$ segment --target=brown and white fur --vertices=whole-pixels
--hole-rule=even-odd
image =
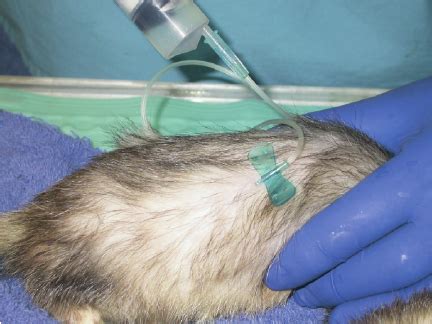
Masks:
[[[393,303],[376,310],[370,314],[366,314],[363,318],[352,322],[352,324],[428,324],[432,323],[432,293],[429,291],[423,291],[412,296],[407,302],[399,299]]]
[[[296,196],[280,208],[271,204],[264,186],[256,186],[259,176],[248,160],[249,151],[261,143],[273,143],[279,162],[293,156],[298,139],[290,128],[273,131],[253,131],[234,134],[149,138],[133,135],[121,137],[118,149],[95,158],[87,167],[69,176],[38,196],[23,210],[0,216],[0,254],[4,257],[7,273],[21,278],[34,301],[63,323],[98,323],[106,319],[118,323],[136,323],[156,321],[173,322],[209,319],[241,313],[256,313],[284,302],[291,292],[274,292],[265,287],[262,280],[268,266],[285,242],[310,218],[346,192],[391,157],[389,153],[365,135],[337,123],[326,124],[299,117],[298,122],[305,132],[306,142],[304,153],[283,173],[297,188]]]

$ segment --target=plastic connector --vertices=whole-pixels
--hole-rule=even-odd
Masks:
[[[203,34],[205,38],[205,42],[217,53],[228,67],[230,69],[241,79],[246,79],[250,73],[238,57],[218,34],[217,32],[212,30],[209,26],[205,26],[203,30]]]
[[[256,147],[249,152],[249,159],[252,164],[261,177],[257,184],[265,184],[269,197],[273,205],[278,206],[284,205],[286,203],[295,196],[296,192],[295,186],[283,176],[281,172],[289,167],[287,161],[277,165],[273,146],[270,142]]]

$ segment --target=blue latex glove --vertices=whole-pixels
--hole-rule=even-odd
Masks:
[[[295,293],[294,298],[298,304],[310,307],[336,307],[331,316],[332,323],[343,323],[383,304],[388,304],[397,297],[407,297],[415,291],[432,287],[432,182],[432,77],[395,90],[374,98],[313,114],[312,117],[323,120],[340,120],[363,131],[395,153],[395,157],[310,221],[291,239],[270,267],[265,279],[266,285],[275,290],[291,289],[305,286]]]

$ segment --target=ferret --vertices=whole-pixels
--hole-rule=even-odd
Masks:
[[[275,292],[263,285],[263,278],[270,263],[291,236],[314,215],[340,197],[390,158],[391,154],[367,136],[340,123],[315,121],[304,117],[296,117],[296,121],[304,131],[305,146],[302,154],[282,175],[296,187],[296,194],[283,206],[272,205],[265,185],[257,185],[260,176],[248,159],[249,152],[259,145],[270,143],[274,146],[278,162],[292,159],[297,147],[297,134],[290,128],[284,127],[271,131],[254,130],[238,133],[167,137],[146,137],[133,132],[119,136],[117,149],[94,158],[89,165],[67,177],[39,195],[23,209],[0,215],[0,251],[7,273],[22,279],[34,302],[62,323],[135,323],[204,321],[243,313],[255,314],[285,302],[291,291]]]

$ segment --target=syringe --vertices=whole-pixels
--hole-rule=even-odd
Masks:
[[[286,111],[276,104],[258,86],[249,75],[249,72],[245,66],[238,57],[218,34],[209,27],[209,20],[199,7],[195,4],[193,0],[114,0],[118,5],[139,28],[164,58],[169,59],[173,57],[196,49],[202,36],[204,36],[208,45],[213,49],[224,62],[237,76],[241,80],[247,84],[267,103],[285,118],[289,115]]]
[[[233,71],[242,79],[246,78],[249,73],[240,60],[218,34],[209,27],[209,19],[192,0],[114,0],[118,5],[138,27],[145,35],[162,56],[168,59],[173,57],[196,49],[202,36],[205,36],[207,42],[222,59],[227,65]]]

